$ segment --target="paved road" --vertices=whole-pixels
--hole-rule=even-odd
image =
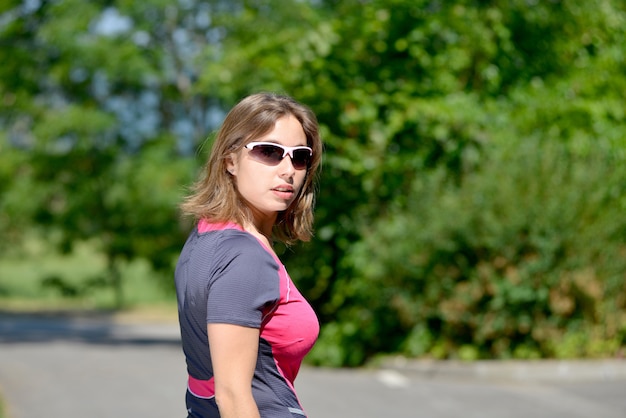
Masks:
[[[0,313],[0,389],[8,406],[9,418],[36,418],[133,417],[168,418],[185,416],[183,397],[185,385],[184,362],[179,345],[178,330],[175,324],[121,323],[106,315],[80,315],[29,316]],[[626,418],[626,363],[618,361],[589,363],[478,363],[469,365],[450,363],[396,363],[374,370],[339,370],[304,368],[296,382],[296,387],[310,418],[518,418]]]

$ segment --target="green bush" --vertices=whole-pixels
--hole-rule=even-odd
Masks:
[[[335,290],[344,297],[350,309],[341,311],[336,324],[326,327],[312,360],[328,360],[328,352],[335,364],[358,364],[371,355],[382,352],[402,352],[407,355],[465,359],[488,358],[591,357],[615,355],[626,342],[625,232],[626,220],[623,216],[626,181],[626,170],[603,147],[589,148],[585,155],[574,153],[566,143],[530,137],[520,142],[493,144],[480,169],[467,175],[459,186],[450,180],[443,169],[414,178],[404,206],[395,207],[363,231],[364,239],[354,245],[349,257],[356,275]]]

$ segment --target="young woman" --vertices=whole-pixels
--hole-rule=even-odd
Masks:
[[[183,211],[198,221],[180,255],[175,276],[182,341],[189,377],[186,398],[188,417],[219,418],[301,418],[306,416],[294,390],[294,382],[303,358],[312,347],[318,335],[319,325],[316,315],[294,285],[273,249],[274,239],[288,243],[311,238],[316,173],[321,160],[322,146],[315,116],[307,107],[286,96],[262,93],[246,97],[229,112],[216,138],[202,177],[195,185],[193,192],[182,205]]]

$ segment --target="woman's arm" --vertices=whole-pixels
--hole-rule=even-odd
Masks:
[[[258,329],[229,324],[211,323],[207,325],[209,347],[210,347],[215,386],[215,398],[222,418],[260,418],[259,411],[252,394],[252,379],[257,361],[259,338],[260,333]]]

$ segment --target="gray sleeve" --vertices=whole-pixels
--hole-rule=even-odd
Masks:
[[[208,291],[206,323],[226,323],[240,325],[249,327],[260,328],[264,313],[276,303],[280,296],[280,281],[278,273],[278,266],[273,257],[254,238],[247,234],[235,234],[226,238],[221,242],[216,250]]]

